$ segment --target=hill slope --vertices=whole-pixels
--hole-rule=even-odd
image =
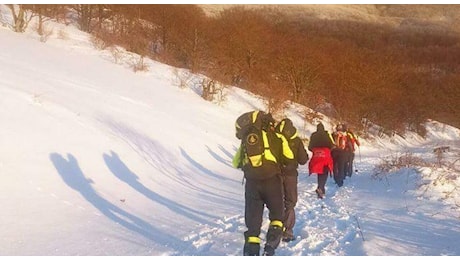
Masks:
[[[56,30],[66,31],[67,39],[61,39],[56,35],[43,44],[33,33],[17,34],[0,27],[0,48],[5,51],[0,53],[0,122],[0,164],[2,213],[0,219],[2,234],[0,251],[4,255],[242,255],[244,224],[244,191],[241,171],[231,168],[231,159],[238,145],[234,132],[234,120],[241,113],[253,109],[264,109],[262,100],[240,89],[229,87],[226,91],[226,101],[220,105],[204,101],[192,83],[189,88],[179,88],[176,83],[177,71],[173,68],[149,60],[149,72],[136,74],[122,65],[114,63],[109,53],[96,51],[92,48],[87,35],[70,26],[55,25]],[[458,152],[458,130],[445,126],[441,130],[434,122],[429,140],[413,138],[392,140],[376,138],[373,142],[365,140],[356,161],[357,174],[347,181],[343,189],[338,189],[330,178],[327,184],[327,198],[320,202],[312,193],[316,185],[315,176],[308,176],[306,166],[300,167],[297,224],[295,230],[297,240],[288,244],[282,243],[276,253],[281,255],[460,255],[456,239],[460,230],[458,223],[458,211],[443,204],[445,200],[427,200],[418,191],[417,183],[429,181],[423,175],[410,169],[387,177],[385,182],[372,178],[372,169],[381,156],[405,149],[430,157],[432,146],[448,143],[452,146],[451,156]],[[297,106],[285,110],[305,137],[315,130],[314,125],[304,122]],[[431,198],[441,198],[443,194],[434,189]],[[325,119],[326,128],[331,129],[331,123]]]

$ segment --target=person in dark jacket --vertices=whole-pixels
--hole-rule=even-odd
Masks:
[[[297,130],[289,118],[285,118],[280,121],[276,127],[276,132],[281,133],[288,140],[289,146],[293,152],[294,156],[294,160],[289,160],[286,165],[282,165],[283,188],[284,194],[284,224],[283,241],[288,242],[294,240],[293,228],[296,220],[295,215],[295,207],[297,202],[298,196],[297,183],[298,185],[298,166],[306,164],[309,158],[308,154],[301,139],[298,136]]]
[[[334,165],[333,172],[334,180],[339,187],[343,186],[344,182],[347,162],[348,158],[348,154],[346,150],[347,136],[343,124],[338,124],[336,127],[336,130],[332,135],[336,146],[331,150]]]
[[[286,161],[295,159],[293,153],[286,139],[280,134],[274,132],[274,121],[270,114],[267,114],[260,111],[254,111],[252,118],[256,119],[258,116],[262,116],[262,134],[265,136],[260,141],[264,142],[265,151],[263,155],[262,165],[257,167],[252,166],[246,154],[245,155],[241,146],[235,155],[233,161],[234,166],[243,170],[246,181],[245,188],[245,223],[248,230],[244,232],[245,241],[243,251],[244,256],[255,256],[260,254],[260,236],[263,219],[264,208],[265,204],[269,211],[270,224],[267,232],[264,250],[264,255],[273,255],[281,240],[283,232],[283,222],[284,208],[281,173],[281,165],[287,164]]]
[[[317,126],[317,131],[311,134],[310,140],[308,148],[313,154],[311,159],[309,163],[309,174],[317,174],[318,186],[316,190],[317,195],[320,199],[324,198],[326,192],[325,189],[325,185],[329,174],[331,174],[333,169],[333,162],[331,154],[331,150],[335,145],[334,141],[331,135],[324,129],[324,125],[320,122]]]
[[[348,127],[349,128],[345,128],[346,130],[347,140],[347,144],[345,150],[347,153],[347,160],[345,168],[345,176],[347,177],[351,177],[353,172],[353,164],[355,156],[355,148],[356,146],[360,147],[360,143],[357,136],[353,133],[352,129]]]

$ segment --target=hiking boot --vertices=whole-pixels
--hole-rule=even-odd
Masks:
[[[275,252],[275,249],[272,247],[268,245],[266,245],[264,249],[264,251],[263,255],[266,256],[274,256]]]
[[[319,199],[323,199],[325,195],[323,191],[321,189],[317,188],[316,191],[315,191]]]
[[[295,240],[295,237],[292,235],[283,235],[282,241],[285,242],[290,242]]]
[[[282,226],[276,226],[271,224],[266,235],[266,241],[265,248],[270,247],[274,249],[276,249],[278,246],[282,238],[283,234],[283,230]]]
[[[283,234],[282,241],[287,242],[289,242],[295,240],[292,229],[290,230],[285,230]]]
[[[260,252],[260,244],[258,243],[246,243],[244,244],[243,255],[246,256],[259,256]]]

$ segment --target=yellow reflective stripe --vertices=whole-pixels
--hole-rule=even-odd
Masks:
[[[254,122],[256,121],[259,111],[254,111],[252,115],[252,123],[256,123]],[[239,122],[235,122],[235,128],[237,129],[241,129],[241,126],[237,123]]]
[[[255,123],[258,115],[259,111],[254,111],[252,115],[252,123]]]
[[[270,225],[273,226],[283,227],[283,222],[278,220],[274,220],[272,221],[271,221]]]
[[[294,135],[290,138],[291,140],[296,138],[298,136],[298,132],[296,131]]]
[[[232,163],[232,164],[234,168],[238,168],[239,165],[240,167],[241,159],[241,153],[242,147],[240,146],[237,151],[233,158]]]
[[[294,154],[290,147],[289,146],[287,139],[284,136],[284,135],[276,133],[278,137],[282,139],[282,144],[283,154],[286,158],[290,159],[294,159]]]
[[[328,132],[328,135],[330,139],[334,145],[336,144],[331,134]]]
[[[276,157],[274,156],[269,148],[270,147],[269,145],[267,133],[264,131],[262,131],[264,146],[264,155],[266,160],[272,161],[276,163],[277,161]]]
[[[251,165],[254,167],[260,167],[262,164],[262,156],[264,155],[253,155],[255,156],[250,156],[249,159],[251,161]]]
[[[253,243],[260,244],[260,240],[261,241],[259,237],[251,236],[249,236],[247,240],[248,243]]]
[[[283,130],[285,125],[285,121],[283,120],[282,122],[281,120],[279,132],[280,130],[281,134]]]

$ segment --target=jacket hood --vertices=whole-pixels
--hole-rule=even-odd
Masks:
[[[324,131],[325,129],[323,124],[321,123],[320,122],[317,126],[317,131]]]

